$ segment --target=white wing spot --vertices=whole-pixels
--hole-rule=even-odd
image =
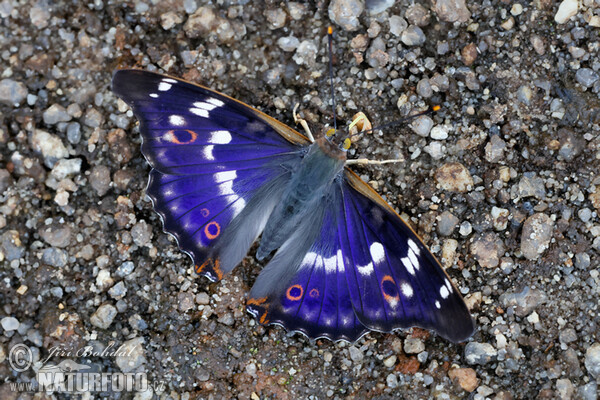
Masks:
[[[220,131],[215,131],[211,133],[211,137],[210,139],[211,143],[220,144],[227,144],[231,142],[232,138],[232,137],[229,131],[225,130],[218,130]]]
[[[214,98],[210,98],[206,100],[207,102],[212,104],[216,106],[216,107],[220,107],[224,106],[225,103],[222,101]]]
[[[158,90],[161,91],[167,91],[171,89],[172,86],[173,85],[164,81],[163,81],[159,83]]]
[[[216,105],[205,102],[199,101],[200,102],[195,102],[193,103],[194,107],[207,110],[207,111],[211,111],[217,107]]]
[[[449,280],[446,277],[445,282],[445,284],[449,292],[451,293],[453,290],[452,286]]]
[[[160,97],[159,96],[159,95],[155,93],[151,93],[150,92],[149,97],[156,98]]]
[[[413,266],[416,270],[419,270],[419,262],[417,257],[415,253],[412,249],[409,249],[408,254],[409,259],[410,259]]]
[[[174,79],[170,78],[163,78],[163,82],[171,83],[173,84],[178,82]]]
[[[409,237],[408,242],[408,244],[411,249],[418,255],[420,254],[420,250],[416,243],[411,239]]]
[[[328,258],[322,257],[325,269],[326,274],[330,274],[331,273],[335,274],[337,271],[337,257],[336,255],[332,255],[332,256]]]
[[[312,266],[315,262],[318,255],[314,252],[308,252],[304,257],[301,263],[301,266],[307,265],[311,265]]]
[[[207,110],[198,108],[190,108],[189,111],[194,114],[201,117],[206,118],[210,117],[209,116],[209,112]]]
[[[410,274],[414,276],[415,275],[415,271],[410,259],[407,257],[402,257],[401,260],[407,270]]]
[[[204,147],[202,153],[203,151],[203,155],[204,159],[209,160],[214,160],[214,157],[213,152],[214,146],[210,145]]]
[[[410,299],[413,295],[413,290],[410,284],[406,282],[402,282],[401,286],[400,286],[403,296]]]
[[[373,264],[374,263],[370,262],[366,265],[362,266],[358,265],[357,268],[358,271],[361,275],[366,276],[371,276],[374,272]]]
[[[177,126],[181,126],[185,124],[185,120],[182,116],[176,115],[171,115],[170,117],[169,115],[169,120],[170,124]]]
[[[378,242],[373,242],[370,247],[370,253],[372,258],[376,265],[382,262],[385,258],[385,252],[383,246]]]
[[[237,172],[234,170],[230,171],[228,171],[218,172],[214,174],[215,182],[217,183],[230,180],[237,178]]]
[[[446,286],[442,286],[440,289],[440,294],[443,299],[444,299],[448,298],[449,294],[449,292]]]
[[[436,300],[435,305],[437,309],[441,309],[441,305],[439,301]]]
[[[345,266],[344,266],[342,250],[340,249],[337,250],[336,257],[337,267],[339,272],[342,273],[345,271]]]
[[[245,200],[243,198],[236,195],[238,197],[232,205],[232,207],[234,211],[234,217],[236,216],[245,208],[246,204]]]

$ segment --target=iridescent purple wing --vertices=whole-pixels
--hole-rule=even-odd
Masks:
[[[317,206],[298,228],[294,235],[282,246],[258,277],[251,291],[248,303],[248,311],[257,317],[261,324],[278,324],[289,330],[301,332],[311,338],[325,337],[334,340],[342,340],[353,341],[369,331],[358,319],[353,307],[346,278],[346,266],[343,259],[341,240],[339,232],[340,222],[338,217],[342,203],[340,185],[337,181],[324,196],[323,202]]]
[[[474,324],[463,299],[438,262],[416,235],[373,190],[347,169],[344,176],[337,180],[325,194],[322,209],[318,210],[298,228],[297,237],[291,238],[278,252],[257,279],[251,293],[248,308],[263,324],[276,323],[289,329],[302,332],[310,337],[326,337],[331,339],[353,341],[370,330],[389,332],[395,329],[416,326],[433,330],[443,337],[454,342],[465,340],[473,333]]]
[[[142,152],[152,167],[147,192],[163,221],[165,230],[176,238],[180,247],[194,259],[196,272],[217,281],[241,261],[264,227],[267,218],[303,154],[307,139],[287,126],[244,104],[212,90],[177,79],[141,70],[120,70],[115,72],[112,83],[113,91],[131,106],[140,123],[140,131],[143,139]]]

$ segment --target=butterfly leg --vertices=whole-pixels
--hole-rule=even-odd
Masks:
[[[297,125],[299,122],[304,129],[307,135],[307,136],[311,142],[314,142],[314,138],[306,121],[306,120],[302,119],[297,113],[297,110],[299,106],[299,103],[296,103],[293,110],[293,115],[294,121]]]

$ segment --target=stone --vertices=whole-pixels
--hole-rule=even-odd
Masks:
[[[470,247],[470,251],[471,253],[482,267],[487,268],[494,268],[498,266],[505,250],[503,241],[494,233],[489,232],[478,237],[474,240]]]
[[[530,260],[536,260],[548,247],[551,240],[554,223],[550,217],[542,213],[536,213],[527,219],[524,224],[523,227],[521,239],[521,251],[525,257]]]
[[[554,18],[555,22],[559,24],[563,24],[567,22],[570,18],[577,14],[578,10],[578,0],[563,0],[560,4]]]
[[[585,355],[585,366],[589,374],[597,380],[600,379],[600,343],[595,343],[587,349]]]
[[[462,389],[468,392],[473,392],[477,387],[479,383],[475,370],[471,368],[453,368],[448,371],[448,375],[450,379],[457,382]]]
[[[4,79],[0,81],[0,102],[11,106],[18,105],[24,101],[27,97],[28,93],[27,87],[22,83],[16,81],[12,79]]]
[[[0,324],[5,331],[14,331],[18,329],[20,325],[20,322],[14,317],[9,316],[5,317],[0,320]]]
[[[89,183],[99,196],[104,196],[108,191],[110,187],[111,179],[110,175],[110,171],[108,167],[103,165],[98,165],[93,168],[90,174],[89,179]]]
[[[360,28],[360,23],[359,18],[364,10],[364,5],[362,1],[356,0],[332,0],[329,5],[328,12],[329,18],[346,31],[354,31]]]
[[[453,192],[465,192],[471,189],[474,184],[472,176],[466,168],[461,164],[457,162],[453,162],[451,163],[447,163],[440,167],[435,173],[435,178],[439,185],[445,190]]]
[[[400,36],[400,40],[407,46],[417,46],[421,45],[426,42],[426,37],[420,27],[413,25],[409,25],[408,28],[403,31]]]
[[[142,364],[146,363],[145,352],[143,345],[145,341],[143,337],[137,337],[124,342],[120,348],[122,350],[115,358],[115,364],[119,367],[122,372],[127,373],[137,370]]]
[[[469,10],[466,5],[466,0],[436,0],[434,5],[433,10],[438,16],[442,21],[450,22],[452,23],[457,22],[462,23],[466,22],[470,19],[471,15]]]
[[[521,292],[511,292],[505,293],[500,296],[500,300],[504,308],[513,307],[516,315],[520,317],[524,317],[529,315],[533,312],[535,308],[547,301],[547,295],[543,292],[537,289],[532,289],[526,285]]]
[[[49,168],[53,168],[56,163],[61,159],[69,156],[69,153],[59,137],[39,129],[35,129],[30,137],[31,146],[33,150],[39,153],[43,156],[45,165]]]
[[[415,338],[409,337],[405,339],[403,349],[404,347],[404,351],[408,354],[416,354],[420,353],[425,350],[425,345],[422,339],[418,338]]]
[[[112,323],[117,314],[117,310],[113,305],[109,304],[103,304],[94,312],[90,318],[90,323],[95,326],[101,329],[107,329]]]
[[[477,364],[480,365],[484,365],[496,359],[497,354],[497,350],[489,343],[470,342],[465,345],[465,359],[467,363],[473,365]]]
[[[64,107],[58,104],[52,104],[49,108],[45,110],[42,116],[43,120],[46,125],[54,125],[60,122],[69,122],[72,118],[71,116]]]

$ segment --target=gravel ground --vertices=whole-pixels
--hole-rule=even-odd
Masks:
[[[32,381],[34,371],[15,372],[8,363],[12,346],[27,343],[36,360],[44,360],[55,346],[74,351],[88,345],[99,351],[124,344],[133,351],[131,357],[70,357],[101,372],[145,371],[150,380],[165,383],[146,392],[94,393],[83,398],[238,399],[386,399],[390,398],[597,399],[600,372],[600,271],[598,261],[600,246],[600,136],[600,2],[592,0],[483,1],[439,0],[429,2],[336,0],[329,2],[168,1],[86,2],[1,0],[0,5],[0,305],[0,399],[65,398],[65,394],[38,395],[14,392],[10,383]],[[334,22],[335,82],[339,121],[349,120],[356,111],[364,111],[375,126],[439,103],[443,108],[437,114],[372,134],[354,144],[351,157],[405,159],[404,163],[355,169],[415,226],[463,292],[479,329],[466,344],[454,345],[420,329],[389,334],[371,333],[354,344],[312,341],[278,327],[260,327],[245,311],[245,298],[261,266],[251,255],[219,284],[194,277],[190,260],[164,232],[145,195],[148,167],[140,153],[136,120],[110,90],[111,73],[120,65],[161,71],[206,85],[252,105],[291,125],[291,107],[299,101],[304,116],[314,127],[331,122],[325,27]]]

